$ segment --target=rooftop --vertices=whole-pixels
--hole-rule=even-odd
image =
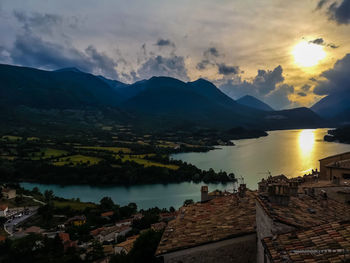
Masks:
[[[114,212],[113,211],[109,211],[107,212],[101,213],[101,217],[109,217],[114,215]]]
[[[139,236],[140,235],[136,235],[129,237],[127,240],[116,245],[117,247],[121,247],[123,248],[129,253],[133,247],[134,243]]]
[[[319,198],[306,195],[301,195],[298,197],[291,197],[288,205],[279,205],[269,201],[267,197],[260,194],[257,198],[258,202],[269,216],[275,220],[283,223],[297,227],[311,227],[317,225],[324,224],[333,221],[337,221],[350,220],[350,208],[346,205],[331,199],[326,200],[322,200]]]
[[[330,262],[344,262],[344,250],[350,250],[350,221],[344,222],[334,222],[313,227],[306,230],[288,233],[279,235],[276,237],[268,237],[263,239],[263,244],[268,253],[271,262],[321,262],[325,263]],[[350,258],[348,254],[345,258]],[[313,251],[317,253],[310,253]]]
[[[231,194],[227,196],[219,197],[204,203],[198,203],[180,208],[178,215],[175,220],[170,221],[164,232],[156,253],[158,255],[182,249],[193,247],[204,244],[218,241],[255,232],[255,202],[256,192],[246,191],[246,198],[240,198],[236,195]]]
[[[335,154],[337,155],[328,156],[319,160],[320,161],[335,157],[342,156],[343,155],[350,154],[350,152],[343,152],[345,153]]]
[[[336,168],[345,169],[350,169],[350,159],[345,160],[339,161],[338,161],[330,163],[331,164],[326,165],[326,167]]]

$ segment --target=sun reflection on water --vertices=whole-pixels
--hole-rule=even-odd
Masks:
[[[299,134],[299,150],[301,154],[304,158],[310,157],[314,147],[315,141],[315,130],[302,130]]]

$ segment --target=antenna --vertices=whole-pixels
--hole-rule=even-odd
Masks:
[[[260,172],[257,174],[264,174],[270,176],[272,176],[272,174],[269,170],[266,172]]]

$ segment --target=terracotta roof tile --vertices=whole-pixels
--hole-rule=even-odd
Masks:
[[[350,258],[349,252],[350,246],[350,221],[345,221],[341,222],[334,222],[313,227],[309,229],[279,235],[276,237],[263,238],[263,244],[267,252],[271,262],[323,262],[327,263],[334,262],[343,262],[345,254],[346,258]]]
[[[170,221],[164,232],[156,253],[158,255],[177,250],[192,247],[211,242],[213,242],[236,236],[255,232],[255,201],[256,193],[248,190],[245,198],[239,198],[235,195],[219,197],[205,203],[198,203],[188,206],[180,208],[179,212],[175,220]]]
[[[305,195],[298,197],[290,197],[289,205],[284,206],[273,203],[270,202],[267,197],[260,195],[256,198],[258,202],[269,216],[276,220],[286,224],[304,228],[327,223],[333,221],[337,221],[350,220],[350,208],[346,205],[331,199],[325,201],[318,198]]]

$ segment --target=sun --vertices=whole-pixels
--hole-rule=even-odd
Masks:
[[[296,64],[302,67],[312,67],[317,65],[320,61],[326,57],[326,53],[324,50],[323,46],[312,43],[310,43],[306,41],[302,41],[295,46],[292,52]]]

